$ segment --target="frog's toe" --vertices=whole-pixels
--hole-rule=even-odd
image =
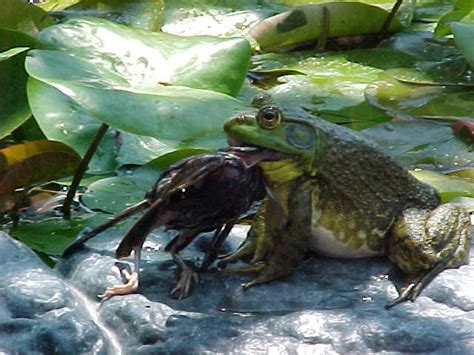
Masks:
[[[264,263],[254,263],[256,264],[252,264],[240,267],[234,267],[227,269],[223,270],[224,272],[239,273],[247,274],[258,273],[262,271],[264,269],[265,265]]]
[[[266,264],[262,264],[261,270],[256,278],[247,283],[243,284],[244,289],[247,289],[251,287],[256,285],[270,282],[281,278],[287,276],[290,272],[281,268],[277,267],[272,263],[268,263]]]
[[[385,306],[386,309],[390,308],[397,304],[402,303],[406,301],[413,301],[419,296],[423,289],[427,287],[434,279],[438,275],[444,270],[446,269],[451,259],[445,259],[438,263],[431,269],[423,272],[416,278],[409,283],[402,291],[397,299],[390,303]]]
[[[219,257],[218,268],[225,268],[227,264],[234,263],[244,258],[249,256],[254,255],[256,247],[256,243],[254,238],[247,238],[241,246],[235,251],[222,257]]]

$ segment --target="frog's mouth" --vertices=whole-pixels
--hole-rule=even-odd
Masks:
[[[250,144],[244,143],[232,137],[228,137],[229,147],[221,149],[220,151],[225,151],[239,157],[244,163],[247,167],[251,167],[263,161],[276,161],[284,159],[288,159],[290,155],[280,152],[266,148],[261,147],[257,147]]]

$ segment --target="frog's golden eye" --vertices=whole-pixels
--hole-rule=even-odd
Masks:
[[[273,106],[262,106],[258,112],[257,117],[257,121],[259,125],[263,128],[268,129],[273,129],[278,126],[281,121],[281,117],[282,117],[281,111],[277,108]]]

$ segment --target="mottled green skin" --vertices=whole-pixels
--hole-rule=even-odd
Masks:
[[[232,262],[247,254],[253,254],[251,266],[245,269],[259,272],[258,276],[248,286],[273,280],[290,274],[309,249],[331,256],[351,258],[385,254],[407,274],[419,276],[417,283],[427,274],[432,278],[446,267],[455,267],[467,262],[471,237],[469,216],[461,207],[449,204],[439,207],[439,196],[431,187],[420,182],[373,143],[359,133],[316,118],[299,109],[283,110],[281,122],[270,129],[259,124],[254,113],[242,115],[227,122],[224,128],[230,139],[241,143],[264,147],[287,154],[287,158],[276,162],[260,162],[273,197],[266,198],[251,229],[247,243],[231,256],[225,259],[223,263]],[[408,295],[404,299],[414,299],[427,283],[414,294]]]

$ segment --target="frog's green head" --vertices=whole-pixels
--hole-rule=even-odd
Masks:
[[[315,127],[309,120],[297,118],[285,117],[284,112],[274,105],[267,104],[260,107],[256,113],[243,113],[238,116],[227,121],[224,126],[224,130],[228,136],[230,145],[239,146],[252,146],[265,148],[282,154],[274,154],[273,159],[286,159],[290,158],[296,160],[301,170],[308,174],[314,173],[314,161],[319,151],[318,144],[318,133]]]

